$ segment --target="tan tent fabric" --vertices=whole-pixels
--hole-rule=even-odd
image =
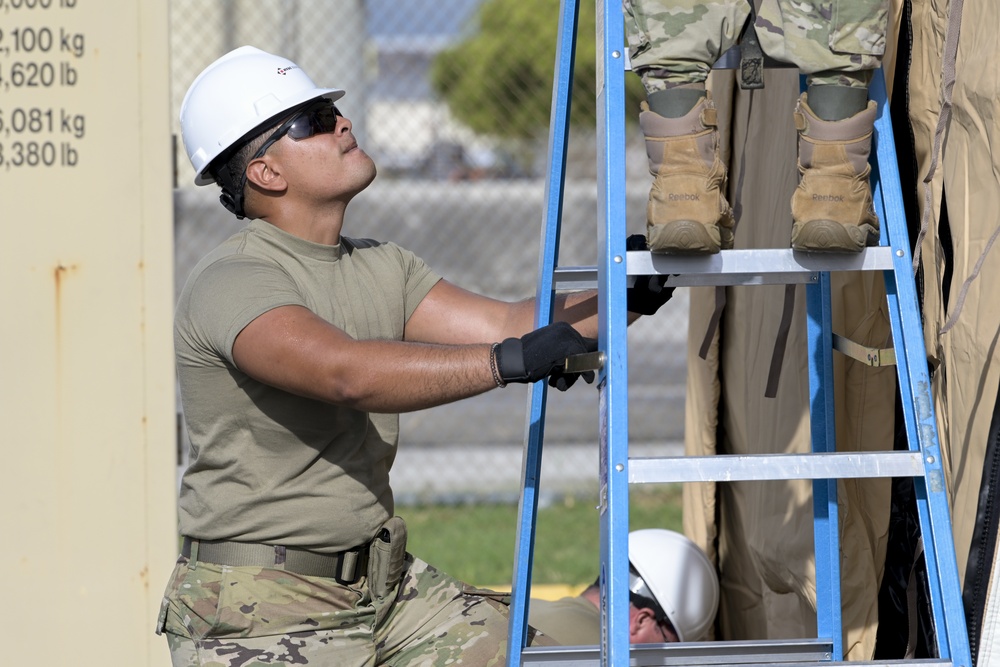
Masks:
[[[960,291],[985,251],[991,235],[1000,227],[1000,155],[990,149],[1000,142],[1000,116],[997,111],[1000,89],[996,71],[1000,50],[996,37],[1000,19],[1000,6],[988,0],[965,1],[957,58],[957,74],[953,91],[953,112],[932,191],[932,227],[923,245],[923,268],[925,276],[925,328],[928,350],[937,368],[935,379],[936,409],[951,482],[952,517],[960,577],[964,578],[974,520],[989,423],[1000,380],[997,347],[1000,336],[1000,308],[995,297],[1000,278],[1000,250],[995,247],[985,256],[979,277],[971,285],[955,326],[942,336],[941,327],[954,312]],[[927,173],[940,104],[941,56],[947,25],[949,5],[945,2],[914,1],[914,48],[932,55],[914,61],[911,67],[912,86],[917,92],[910,95],[921,181]],[[942,185],[947,199],[948,222],[953,248],[949,258],[941,248],[939,221]],[[953,266],[952,284],[945,295],[944,274],[947,263]]]
[[[1000,157],[990,148],[1000,144],[1000,84],[994,64],[1000,61],[996,30],[1000,22],[1000,6],[988,0],[966,1],[953,94],[953,115],[931,190],[931,227],[922,247],[925,331],[928,352],[934,371],[935,402],[949,477],[958,570],[963,579],[973,527],[987,432],[1000,378],[997,350],[1000,339],[1000,308],[993,297],[1000,282],[1000,249],[988,247],[1000,223]],[[697,356],[714,303],[713,290],[703,287],[692,301],[686,448],[690,454],[806,450],[809,444],[802,328],[804,303],[800,293],[777,398],[762,398],[782,297],[780,288],[730,288],[718,338],[706,361]],[[808,635],[814,626],[812,537],[808,487],[791,484],[693,484],[685,489],[685,530],[717,557],[722,575],[721,634],[727,639]],[[733,115],[730,195],[741,189],[742,212],[736,247],[785,247],[789,223],[784,202],[795,180],[787,167],[794,154],[794,135],[785,125],[799,83],[792,73],[770,71],[764,93],[735,91],[731,73],[714,72],[712,86],[720,109]],[[888,485],[872,481],[840,484],[845,583],[843,588],[845,645],[849,659],[871,658],[877,619],[876,596],[884,557]],[[912,14],[913,45],[908,92],[920,181],[928,172],[941,100],[941,63],[950,4],[942,0],[914,0]],[[837,364],[838,449],[886,448],[892,440],[892,372],[868,369],[841,359]],[[833,294],[839,330],[862,342],[881,344],[887,331],[881,286],[875,276],[839,280]],[[945,320],[954,315],[961,290],[981,260],[980,276],[970,284],[954,328],[941,335]],[[947,194],[951,252],[942,247],[939,224],[942,190]],[[953,272],[950,285],[945,284],[947,267]]]

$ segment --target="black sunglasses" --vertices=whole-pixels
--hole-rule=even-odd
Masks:
[[[285,135],[296,141],[302,140],[321,133],[327,133],[335,130],[337,125],[337,118],[342,115],[333,102],[327,99],[323,99],[318,102],[307,107],[281,124],[262,146],[251,160],[262,157],[268,149]]]

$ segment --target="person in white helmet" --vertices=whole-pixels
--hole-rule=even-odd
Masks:
[[[644,529],[629,533],[629,618],[630,644],[686,642],[704,640],[713,623],[718,605],[719,589],[717,573],[704,552],[691,540],[677,532],[661,529]],[[553,601],[533,599],[529,602],[529,625],[561,645],[574,646],[599,645],[601,636],[600,595],[599,580],[576,596]]]
[[[191,443],[191,461],[181,480],[178,512],[183,548],[165,593],[156,631],[166,634],[174,665],[249,665],[499,664],[506,650],[507,610],[497,597],[471,589],[407,553],[405,524],[395,514],[389,476],[398,440],[398,413],[444,404],[507,385],[545,380],[564,391],[581,375],[562,371],[566,357],[596,348],[596,294],[588,292],[557,296],[553,324],[533,331],[534,301],[507,303],[470,293],[440,278],[414,254],[390,242],[343,236],[348,202],[374,180],[377,168],[353,138],[351,122],[334,106],[345,91],[320,87],[290,60],[245,45],[210,64],[191,85],[181,106],[181,133],[199,185],[219,184],[222,205],[249,224],[206,256],[190,273],[175,313],[175,349],[182,404]],[[628,290],[629,310],[651,315],[671,294],[648,281]]]

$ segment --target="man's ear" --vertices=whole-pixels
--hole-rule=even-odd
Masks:
[[[639,608],[630,604],[629,628],[631,637],[637,637],[648,631],[650,624],[656,624],[655,616],[651,610],[647,608]]]
[[[251,161],[246,170],[248,182],[265,191],[277,192],[286,189],[287,185],[280,171],[280,166],[268,154]]]

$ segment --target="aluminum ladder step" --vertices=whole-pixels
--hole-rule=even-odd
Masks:
[[[785,667],[796,665],[830,665],[832,658],[832,642],[815,639],[811,640],[766,640],[723,642],[695,642],[672,644],[649,644],[632,646],[628,665],[636,667],[671,665],[778,665]],[[561,647],[533,647],[525,649],[522,655],[522,665],[550,665],[560,667],[595,667],[600,664],[600,646]]]
[[[924,462],[920,453],[911,451],[888,451],[880,452],[732,455],[668,457],[629,457],[629,483],[653,483],[765,481],[801,479],[825,479],[907,477],[923,476],[925,472]]]
[[[817,284],[821,272],[860,271],[883,271],[893,269],[893,256],[901,251],[882,246],[867,248],[856,254],[808,253],[789,249],[725,250],[710,256],[683,256],[654,254],[647,251],[628,251],[625,258],[627,275],[668,275],[668,286],[796,284]],[[554,279],[558,289],[568,290],[597,288],[597,266],[579,266],[575,267],[559,267],[554,270]]]
[[[945,667],[952,664],[948,661],[936,660],[860,662],[832,662],[832,641],[812,640],[735,641],[731,642],[698,642],[678,644],[655,644],[637,645],[630,648],[629,667],[687,666],[692,667],[708,665],[753,665],[757,667],[829,667],[833,665],[868,666],[876,665],[887,667],[905,666]],[[600,663],[600,646],[534,647],[523,649],[521,666],[581,667],[598,667]]]

